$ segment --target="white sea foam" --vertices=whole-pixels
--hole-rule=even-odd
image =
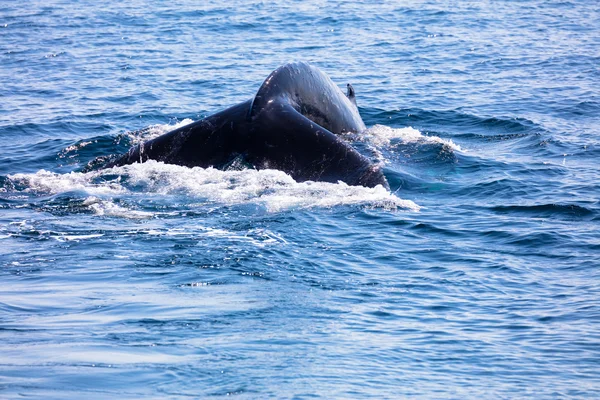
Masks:
[[[55,239],[61,242],[74,241],[80,241],[82,240],[96,238],[104,236],[103,234],[89,234],[87,235],[67,235],[51,236]]]
[[[381,186],[370,188],[358,186],[350,186],[344,183],[308,182],[298,183],[282,171],[272,170],[262,170],[222,171],[211,168],[191,168],[152,161],[84,173],[73,172],[66,174],[58,174],[42,170],[32,174],[16,174],[8,177],[26,188],[25,191],[55,194],[73,191],[83,191],[88,197],[83,203],[97,214],[133,218],[146,218],[153,215],[149,212],[130,210],[114,202],[111,196],[139,196],[141,192],[165,195],[188,196],[191,202],[201,201],[227,205],[248,204],[259,204],[272,212],[293,208],[328,207],[343,205],[361,205],[389,209],[407,209],[417,211],[420,207],[412,201],[400,199]]]
[[[12,180],[26,187],[24,192],[40,192],[44,193],[55,194],[73,191],[83,191],[90,195],[111,195],[128,192],[120,182],[120,178],[110,181],[105,181],[97,183],[91,182],[96,178],[102,175],[102,171],[83,173],[73,172],[65,174],[60,174],[44,170],[41,170],[33,174],[27,174],[21,173],[7,176]]]
[[[403,143],[441,144],[450,148],[455,151],[465,151],[451,140],[441,138],[436,136],[424,135],[418,130],[411,127],[399,128],[393,128],[382,125],[375,125],[364,132],[370,143],[377,147],[381,147],[390,146],[392,139],[398,139]]]
[[[81,149],[82,148],[88,145],[94,143],[91,141],[85,141],[77,144],[72,145],[67,147],[63,150],[63,153],[66,153]]]
[[[148,212],[130,209],[116,204],[110,200],[103,200],[93,196],[86,198],[83,204],[91,209],[95,213],[99,215],[119,217],[133,219],[140,219],[151,218],[154,214]]]
[[[265,229],[254,229],[244,232],[236,232],[228,230],[203,226],[199,226],[195,224],[192,232],[187,228],[170,228],[164,229],[158,228],[137,230],[128,233],[143,234],[154,236],[173,236],[188,235],[192,234],[195,237],[205,236],[215,238],[224,238],[231,240],[243,242],[247,242],[259,247],[264,247],[269,245],[288,244],[288,241],[280,235]]]
[[[146,128],[137,131],[127,132],[126,134],[130,139],[132,144],[135,145],[146,141],[151,140],[162,135],[166,133],[187,125],[195,121],[191,119],[187,118],[173,125],[167,124],[158,124],[152,125]]]

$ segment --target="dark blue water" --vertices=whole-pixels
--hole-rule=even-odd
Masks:
[[[74,398],[205,397],[269,398],[509,398],[600,397],[600,8],[597,1],[393,2],[208,2],[175,2],[3,1],[0,9],[0,398]],[[367,130],[355,139],[358,150],[383,165],[392,191],[323,183],[298,183],[279,171],[217,171],[150,163],[92,172],[85,167],[97,157],[120,153],[137,143],[251,97],[273,68],[292,60],[307,60],[325,71],[341,87],[352,82]]]

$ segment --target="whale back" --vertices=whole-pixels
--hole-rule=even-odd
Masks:
[[[250,118],[255,118],[270,104],[274,102],[291,105],[295,110],[317,124],[335,134],[341,134],[347,132],[359,132],[366,129],[359,113],[355,102],[351,101],[331,79],[317,68],[303,62],[285,64],[272,72],[262,84],[252,102],[250,110]]]

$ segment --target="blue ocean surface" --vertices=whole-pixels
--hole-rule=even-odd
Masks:
[[[0,1],[0,398],[297,398],[600,398],[600,3],[593,1],[372,1],[340,2],[307,1],[171,2],[63,0]],[[216,170],[169,165],[153,161],[105,170],[88,168],[95,158],[124,153],[129,147],[253,97],[267,75],[283,63],[307,60],[328,74],[341,89],[352,82],[367,130],[354,137],[353,146],[383,168],[392,190],[318,182],[298,182],[277,170]]]

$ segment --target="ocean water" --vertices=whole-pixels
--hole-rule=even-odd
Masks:
[[[321,1],[149,2],[144,1],[0,1],[0,398],[374,398],[600,398],[600,4],[596,1],[491,1],[327,2]],[[305,60],[324,70],[341,88],[352,82],[367,130],[352,139],[358,150],[383,166],[392,190],[313,182],[299,183],[280,171],[223,171],[150,163],[97,171],[87,165],[98,157],[122,153],[133,145],[252,97],[266,76],[282,63]]]

